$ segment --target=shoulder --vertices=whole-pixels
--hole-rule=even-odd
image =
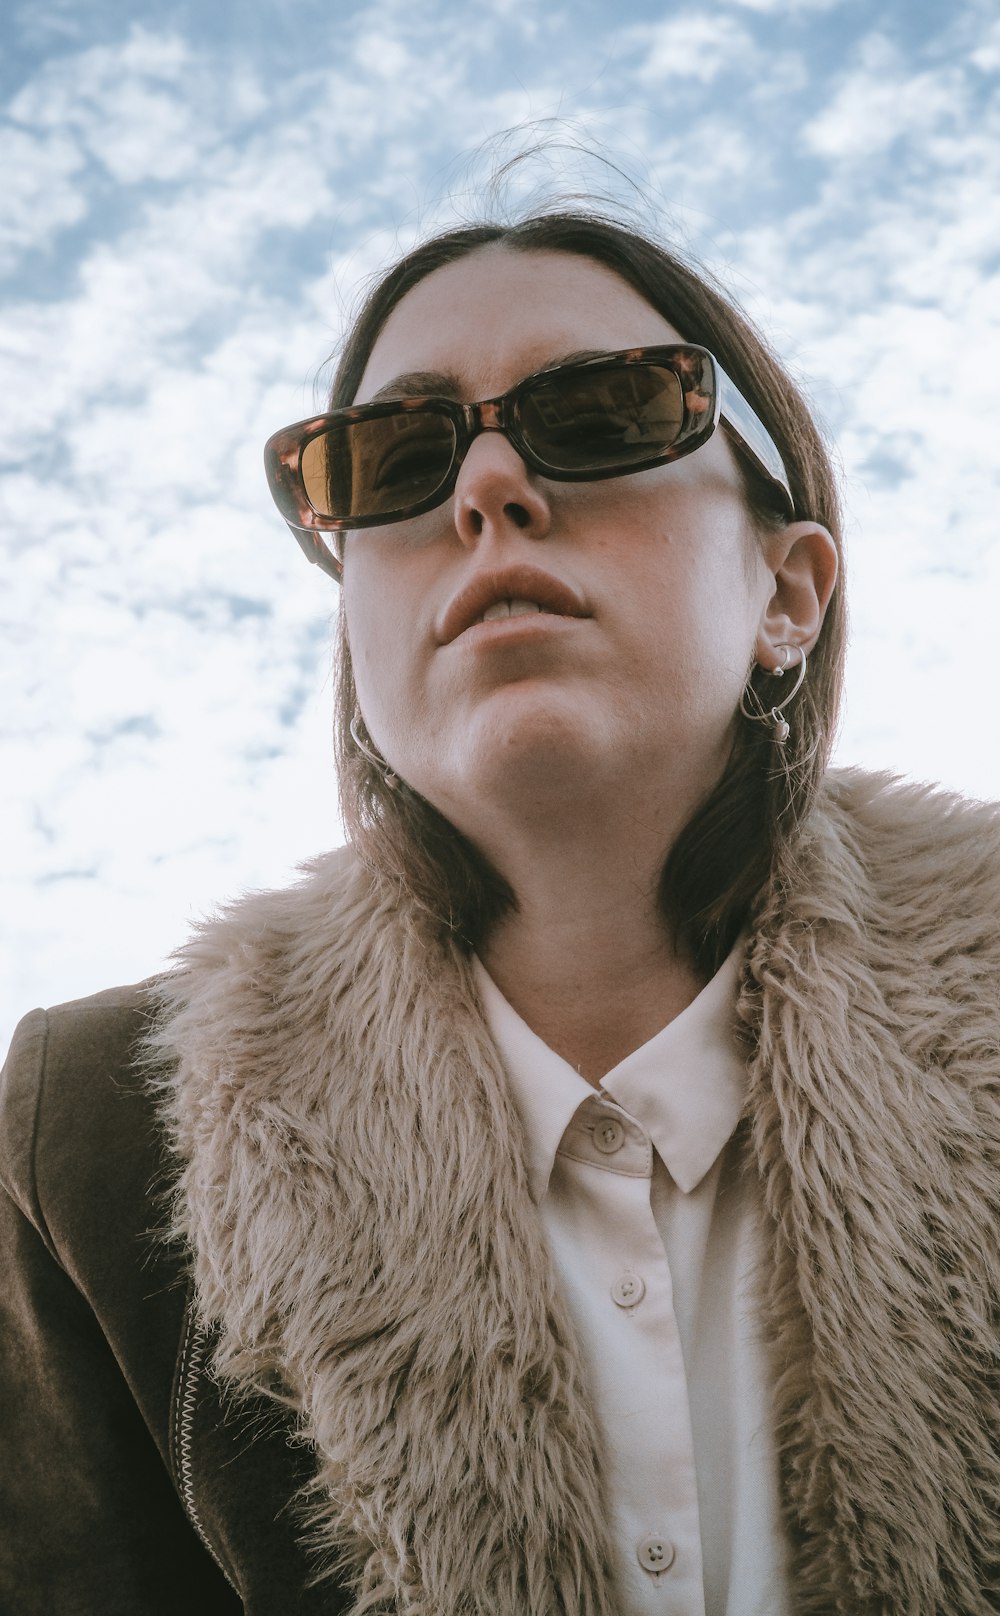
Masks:
[[[907,938],[940,952],[997,947],[1000,942],[1000,805],[969,800],[937,787],[904,782],[890,775],[848,770],[831,772],[797,847],[797,863],[805,884],[870,928],[893,931],[901,944]]]
[[[350,959],[372,906],[370,878],[346,848],[305,865],[302,880],[286,889],[248,894],[204,923],[177,956],[177,968],[155,979],[31,1013],[18,1025],[0,1081],[0,1182],[62,1261],[81,1230],[102,1221],[112,1239],[116,1220],[162,1222],[163,1206],[156,1198],[170,1172],[170,1152],[164,1131],[161,1085],[155,1080],[176,1058],[169,1040],[161,1036],[166,1012],[188,1001],[206,1031],[225,1041],[267,1019],[296,984],[300,995],[330,959]]]
[[[148,1045],[168,1067],[183,1061],[190,1071],[209,1074],[261,1066],[266,1051],[282,1065],[309,1064],[347,1022],[359,980],[372,972],[374,962],[399,957],[401,932],[407,931],[407,909],[396,884],[383,881],[346,847],[303,865],[302,880],[287,888],[248,894],[218,911],[195,929],[186,945],[174,955],[174,968],[157,982],[157,1017]]]
[[[792,1001],[802,1009],[801,1040],[814,1043],[821,1025],[826,1047],[855,1062],[863,1047],[885,1072],[904,1054],[926,1089],[938,1071],[963,1080],[995,1114],[1000,985],[1000,809],[888,776],[845,771],[831,773],[814,807],[782,859],[759,915],[752,951],[752,976],[775,991],[781,1018]]]
[[[332,951],[350,950],[362,935],[374,901],[375,877],[346,846],[303,864],[299,881],[281,888],[248,892],[222,906],[194,927],[187,942],[173,956],[174,969],[161,978],[158,985],[162,1000],[172,1002],[174,985],[219,972],[259,981],[266,993],[285,975],[296,975]]]
[[[858,1073],[859,1092],[887,1095],[894,1081],[900,1094],[922,1093],[929,1104],[937,1096],[934,1127],[940,1132],[954,1126],[957,1087],[965,1090],[975,1122],[968,1122],[968,1138],[997,1137],[1000,1063],[1000,809],[885,776],[850,771],[831,775],[770,888],[753,945],[752,976],[770,993],[771,1021],[788,1043],[794,1033],[801,1059]]]
[[[132,1194],[145,1200],[157,1161],[156,1128],[140,1055],[152,1008],[148,983],[119,988],[27,1015],[17,1027],[0,1079],[0,1181],[61,1261],[94,1220],[111,1225]]]
[[[933,861],[942,873],[966,860],[986,871],[995,866],[1000,850],[1000,803],[976,801],[935,785],[909,782],[891,774],[847,769],[830,771],[820,797],[819,810],[857,838],[870,857],[888,859],[903,854]]]
[[[27,1015],[17,1028],[0,1081],[0,1183],[55,1249],[64,1221],[77,1228],[80,1208],[105,1207],[109,1223],[127,1200],[145,1196],[156,1219],[155,1184],[171,1157],[164,1130],[164,1084],[179,1053],[171,1034],[184,1028],[183,1046],[202,1046],[215,1070],[225,1066],[225,1053],[275,1027],[285,1039],[323,1026],[336,983],[353,979],[359,958],[383,935],[392,900],[346,847],[304,865],[301,881],[284,889],[246,894],[203,923],[175,957],[175,968],[146,983],[117,989]]]

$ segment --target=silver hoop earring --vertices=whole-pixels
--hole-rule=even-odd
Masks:
[[[399,783],[399,777],[390,767],[386,760],[372,743],[364,738],[360,732],[360,726],[364,722],[359,707],[350,721],[349,730],[352,738],[362,756],[379,774],[388,789],[395,790]]]
[[[790,726],[782,716],[783,709],[792,701],[802,687],[806,674],[806,654],[802,646],[782,644],[774,648],[782,652],[782,665],[772,670],[765,670],[773,677],[782,678],[788,666],[790,651],[797,651],[799,655],[796,679],[792,688],[782,702],[768,707],[748,679],[740,698],[740,711],[747,719],[766,723],[771,727],[773,740],[780,745],[785,745],[790,733]],[[747,702],[752,704],[753,710],[748,710]]]

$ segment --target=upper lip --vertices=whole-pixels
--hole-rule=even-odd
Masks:
[[[546,612],[561,616],[584,617],[589,615],[585,602],[574,588],[533,565],[521,564],[478,572],[449,600],[438,619],[436,629],[439,644],[449,644],[480,619],[490,606],[502,600],[528,600],[536,603]]]

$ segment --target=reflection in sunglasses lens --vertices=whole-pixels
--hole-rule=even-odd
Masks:
[[[676,441],[684,421],[684,399],[677,376],[665,368],[642,365],[625,365],[593,372],[575,371],[538,381],[521,400],[521,424],[527,443],[545,462],[560,470],[589,470],[630,465],[663,451]]]
[[[413,506],[429,496],[444,482],[451,465],[455,442],[454,430],[447,418],[434,414],[412,411],[361,423],[352,435],[353,479],[356,490],[356,509],[379,515]]]
[[[455,431],[448,417],[426,411],[402,411],[373,419],[339,423],[311,441],[302,453],[302,476],[310,503],[321,514],[343,521],[355,517],[388,516],[406,510],[432,496],[448,476],[454,455]]]

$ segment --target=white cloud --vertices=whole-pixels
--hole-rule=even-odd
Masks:
[[[128,41],[120,47],[97,47],[53,63],[15,97],[9,108],[11,118],[32,128],[75,132],[85,150],[106,168],[114,179],[130,184],[145,180],[175,180],[192,171],[205,138],[203,127],[176,91],[192,68],[191,54],[182,40],[134,28]]]
[[[825,12],[839,8],[845,10],[860,4],[862,0],[726,0],[729,4],[754,13],[781,16]]]
[[[636,78],[647,90],[666,80],[689,78],[703,84],[711,83],[720,73],[739,65],[746,65],[755,54],[753,38],[739,23],[720,13],[694,12],[670,17],[659,23],[635,25],[622,31],[619,37],[622,44],[641,57],[635,71]]]
[[[961,116],[966,97],[962,73],[956,65],[914,74],[904,66],[897,48],[885,37],[874,33],[863,42],[860,67],[848,74],[830,102],[817,117],[807,124],[803,132],[807,147],[824,156],[837,159],[852,158],[870,162],[904,137],[926,138],[930,130],[949,125]]]
[[[48,248],[60,231],[79,222],[87,210],[77,179],[85,158],[70,140],[58,135],[39,135],[11,125],[0,127],[0,171],[3,175],[4,205],[0,218],[0,274],[17,262],[24,252]]]
[[[996,74],[1000,69],[1000,21],[997,21],[978,47],[970,53],[970,62],[984,74]]]

